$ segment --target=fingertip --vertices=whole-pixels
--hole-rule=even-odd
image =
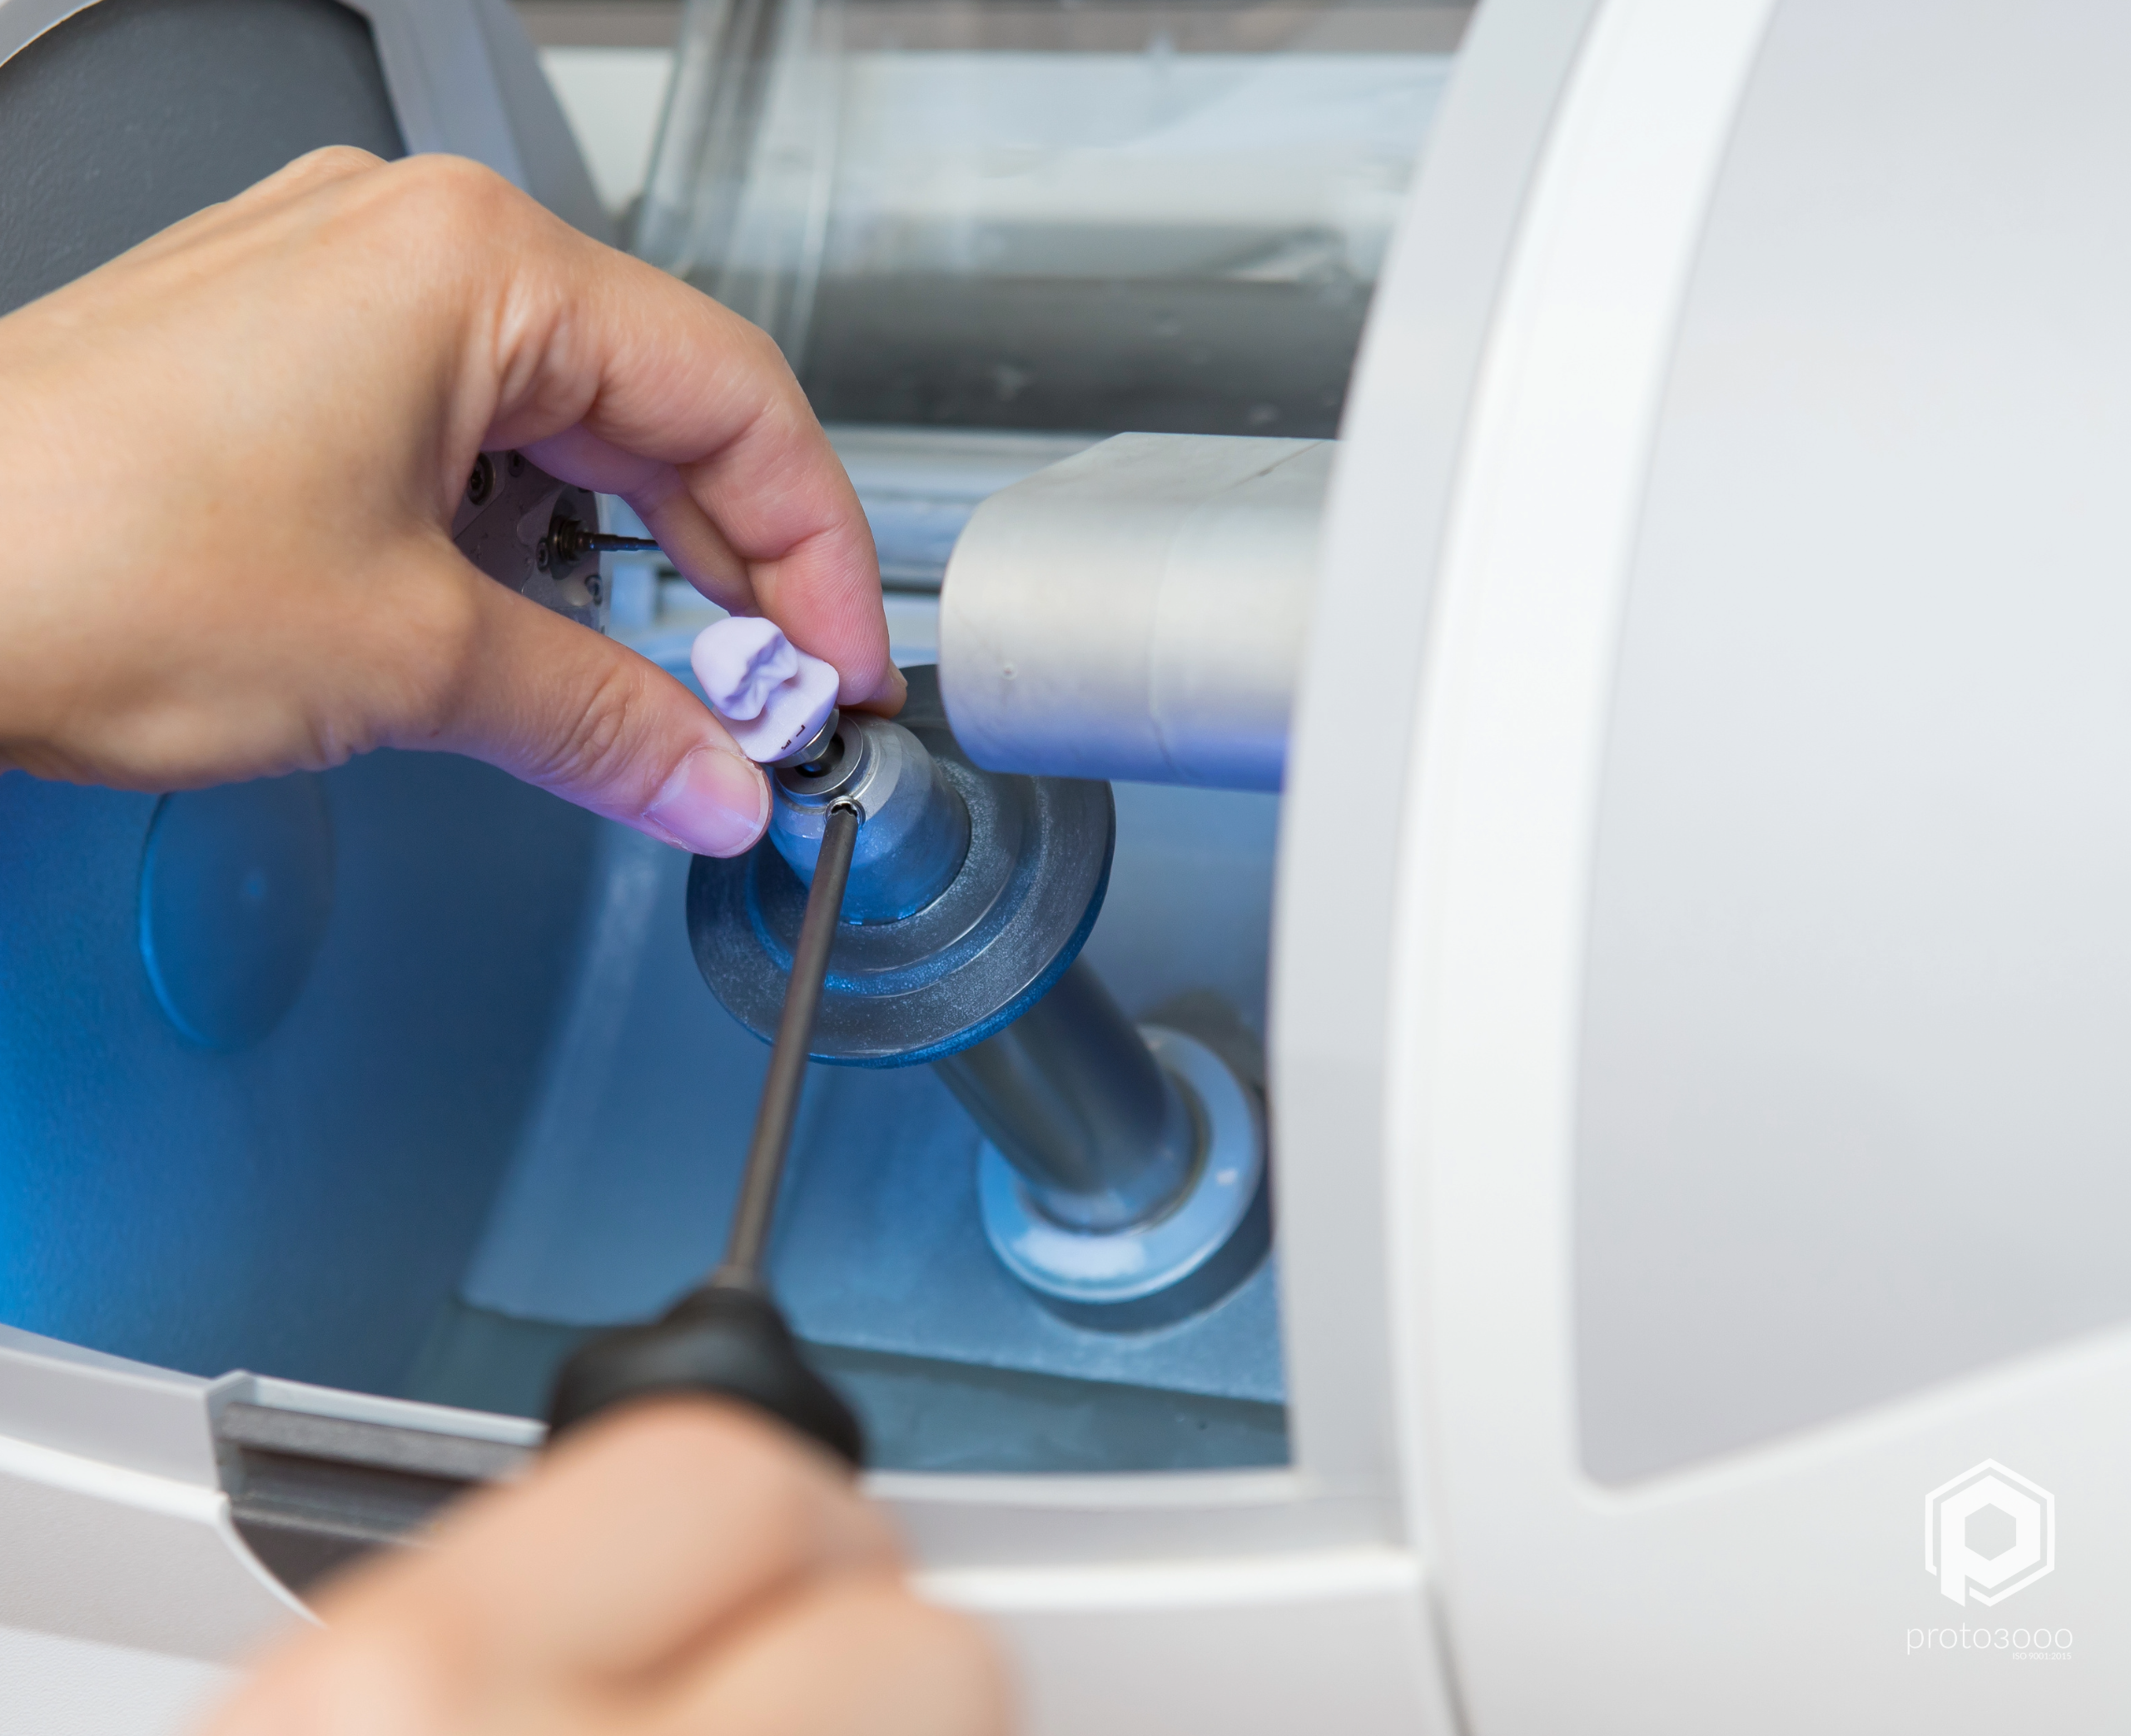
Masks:
[[[759,767],[731,748],[707,743],[687,754],[637,822],[638,829],[693,854],[729,858],[751,849],[766,831],[771,806],[767,781]]]
[[[852,702],[853,708],[868,711],[882,716],[892,717],[900,713],[907,700],[908,682],[902,670],[892,662],[887,665],[886,672],[870,693],[863,698]]]

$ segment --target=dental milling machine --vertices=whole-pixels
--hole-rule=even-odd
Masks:
[[[876,535],[902,711],[837,709],[832,677],[763,621],[723,617],[670,568],[624,508],[495,450],[474,465],[452,531],[482,571],[691,682],[772,780],[768,835],[744,857],[698,861],[464,761],[382,751],[330,771],[159,797],[0,780],[0,1725],[172,1736],[337,1566],[410,1541],[444,1505],[632,1392],[695,1386],[760,1406],[842,1456],[899,1525],[924,1595],[981,1615],[1011,1653],[1031,1736],[1590,1736],[2113,1730],[2131,1697],[2131,610],[2121,498],[2131,463],[2129,12],[2082,0],[1304,0],[1295,6],[796,0],[683,6],[643,190],[603,205],[519,18],[495,0],[0,0],[0,310],[14,308],[318,145],[467,154],[769,331],[828,427]],[[625,109],[564,45],[545,59],[580,117]]]

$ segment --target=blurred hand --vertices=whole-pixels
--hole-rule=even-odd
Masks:
[[[475,1497],[440,1529],[434,1549],[410,1550],[356,1571],[318,1604],[325,1629],[301,1635],[271,1657],[203,1736],[1001,1736],[1009,1725],[997,1662],[973,1624],[918,1602],[904,1586],[888,1528],[824,1454],[750,1411],[702,1401],[662,1401],[617,1414],[567,1441],[524,1485]]]
[[[519,598],[479,573],[451,545],[448,525],[479,450],[515,446],[563,479],[625,497],[699,590],[733,610],[765,614],[841,674],[842,702],[893,712],[903,690],[889,658],[874,550],[855,495],[782,357],[765,335],[676,280],[580,236],[484,168],[443,156],[390,163],[340,148],[310,155],[232,201],[185,221],[72,285],[0,320],[0,469],[12,506],[0,598],[0,770],[155,791],[333,765],[379,745],[462,751],[690,851],[729,856],[753,844],[768,815],[767,785],[703,704],[649,662]]]

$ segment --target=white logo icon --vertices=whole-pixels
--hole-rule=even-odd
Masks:
[[[1925,1499],[1925,1563],[1946,1598],[1965,1605],[1971,1597],[1984,1606],[1994,1605],[2049,1572],[2054,1565],[2054,1507],[2053,1495],[1995,1461],[1986,1460],[1931,1492]],[[1995,1528],[1999,1536],[1971,1545],[1970,1521],[1988,1510],[2004,1515]],[[2011,1540],[2001,1540],[2009,1520]],[[1994,1541],[1998,1546],[1990,1553],[1983,1552]]]

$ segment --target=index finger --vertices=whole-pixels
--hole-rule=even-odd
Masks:
[[[640,512],[686,577],[721,603],[773,618],[795,644],[837,667],[844,703],[899,703],[902,685],[890,661],[877,555],[857,494],[785,360],[767,335],[684,282],[583,236],[524,201],[524,219],[539,231],[541,246],[509,247],[510,270],[475,298],[475,360],[488,369],[494,394],[483,444],[530,447],[537,461],[564,479],[623,495]]]

